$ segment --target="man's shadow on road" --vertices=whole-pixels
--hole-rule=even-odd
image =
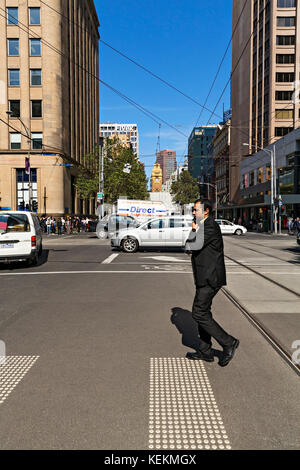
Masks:
[[[197,350],[198,350],[200,344],[197,324],[192,317],[192,313],[188,310],[183,309],[179,307],[172,308],[171,322],[175,325],[179,332],[182,336],[182,342],[183,346]],[[222,352],[214,349],[212,349],[214,355],[220,359],[222,355]]]

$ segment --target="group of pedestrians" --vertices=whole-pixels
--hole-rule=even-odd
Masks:
[[[287,223],[288,233],[292,235],[298,235],[298,234],[300,231],[300,217],[296,217],[296,218],[289,217]]]
[[[89,218],[87,217],[81,218],[77,216],[71,217],[60,217],[56,218],[52,216],[46,216],[40,218],[40,224],[43,231],[48,235],[55,234],[60,235],[65,234],[70,235],[73,233],[79,233],[83,231],[87,232],[89,225]]]

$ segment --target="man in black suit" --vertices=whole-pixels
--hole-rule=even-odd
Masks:
[[[227,365],[233,357],[235,351],[239,344],[239,340],[234,338],[224,331],[218,323],[212,318],[211,308],[212,302],[214,297],[223,285],[226,285],[226,275],[224,259],[223,242],[222,236],[219,225],[215,222],[212,216],[212,204],[208,201],[197,200],[194,204],[193,213],[194,217],[192,229],[188,242],[187,251],[192,253],[192,263],[194,278],[196,289],[196,293],[193,305],[192,316],[194,320],[198,323],[198,328],[200,339],[199,350],[194,353],[187,353],[187,358],[193,360],[202,360],[213,363],[214,359],[211,340],[212,336],[223,348],[223,354],[218,364],[223,367]]]

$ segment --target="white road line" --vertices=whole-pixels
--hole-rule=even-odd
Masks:
[[[4,361],[0,366],[0,404],[4,402],[10,394],[23,378],[30,369],[35,363],[40,356],[7,356]]]
[[[148,271],[69,271],[47,272],[42,272],[20,273],[4,273],[0,274],[0,276],[4,277],[15,276],[23,276],[46,275],[52,275],[56,274],[60,275],[65,274],[118,274],[138,274],[142,273],[151,274],[155,273],[158,274],[193,274],[192,271],[155,271],[150,270]]]
[[[110,264],[113,260],[119,256],[119,253],[115,254],[112,254],[106,259],[101,263],[103,264]]]
[[[193,450],[193,449],[214,450],[220,449],[227,450],[231,449],[231,445],[225,429],[219,409],[203,363],[189,360],[184,358],[150,358],[150,393],[149,416],[149,448],[155,450],[159,449],[164,450],[182,449]]]
[[[165,270],[161,270],[157,266],[158,270],[123,271],[125,270],[115,271],[64,271],[44,272],[10,273],[0,273],[0,277],[5,277],[14,276],[12,277],[21,276],[26,276],[49,275],[77,274],[140,274],[193,274],[193,271],[187,271]],[[261,274],[286,275],[292,276],[293,275],[300,275],[300,273],[290,273],[270,272],[266,272],[262,271]],[[227,274],[250,275],[256,275],[256,273],[246,272],[233,272],[227,271]]]

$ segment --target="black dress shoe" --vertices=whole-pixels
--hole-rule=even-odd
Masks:
[[[224,367],[228,365],[228,364],[232,359],[234,355],[235,351],[238,347],[240,343],[238,339],[234,339],[232,346],[228,348],[224,348],[222,357],[219,361],[219,365],[222,367]]]
[[[207,362],[214,362],[214,356],[212,351],[207,353],[204,353],[200,351],[196,351],[195,353],[188,352],[186,355],[187,358],[191,360],[203,360]]]

